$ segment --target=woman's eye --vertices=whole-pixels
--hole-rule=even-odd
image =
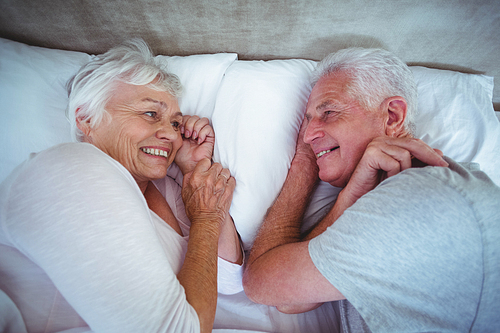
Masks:
[[[179,128],[181,125],[181,123],[177,121],[172,122],[171,124],[175,129],[179,129]]]
[[[157,114],[156,112],[152,111],[147,111],[149,112],[144,112],[144,114],[150,117],[155,118]]]

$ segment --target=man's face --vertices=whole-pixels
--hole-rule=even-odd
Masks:
[[[307,128],[304,137],[304,141],[309,144],[316,155],[320,179],[338,187],[345,187],[362,156],[369,142],[376,137],[385,135],[383,113],[378,110],[364,110],[358,101],[348,95],[348,85],[351,80],[347,74],[341,72],[331,74],[320,79],[313,89],[309,98],[306,111]]]

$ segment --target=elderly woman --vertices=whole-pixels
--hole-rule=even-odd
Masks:
[[[211,330],[216,309],[218,265],[238,273],[242,259],[238,236],[228,212],[235,183],[228,170],[210,162],[214,143],[214,132],[207,120],[181,115],[177,101],[181,86],[179,80],[156,63],[145,42],[134,41],[112,49],[83,67],[70,84],[69,115],[77,143],[62,144],[33,155],[7,178],[0,188],[0,287],[14,302],[22,315],[28,332],[84,331],[109,332],[204,332]],[[168,168],[175,161],[185,178],[182,190],[172,178],[166,177]]]

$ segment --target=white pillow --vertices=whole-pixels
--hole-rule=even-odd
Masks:
[[[259,61],[236,61],[227,70],[219,91],[212,120],[216,136],[214,160],[221,163],[230,170],[237,183],[230,212],[242,239],[245,249],[249,249],[267,209],[276,197],[282,186],[295,151],[295,143],[311,87],[308,83],[310,74],[316,62],[304,60],[276,60],[267,62]]]
[[[226,70],[237,58],[237,54],[233,53],[221,53],[217,54],[206,54],[186,56],[166,56],[160,55],[156,57],[168,63],[167,69],[179,77],[183,86],[183,91],[182,95],[179,99],[179,106],[182,112],[187,115],[197,115],[200,117],[206,117],[210,119],[212,115],[218,90],[222,79]]]
[[[304,60],[277,60],[268,62],[248,61],[237,61],[230,66],[221,85],[213,116],[213,123],[216,133],[216,144],[214,158],[230,169],[238,182],[230,211],[246,249],[250,248],[264,216],[280,191],[294,153],[296,138],[310,89],[309,76],[316,63]],[[492,105],[493,78],[487,76],[467,74],[417,67],[412,67],[418,85],[420,113],[416,119],[417,135],[433,147],[441,149],[448,156],[458,161],[472,161],[480,163],[482,169],[495,181],[500,184],[500,171],[498,165],[500,158],[500,125],[495,116]],[[340,190],[322,182],[314,194],[305,217],[304,230],[311,226],[324,215]]]
[[[66,82],[77,72],[80,67],[91,59],[90,55],[80,52],[74,52],[35,47],[0,38],[0,146],[3,152],[0,162],[0,183],[20,163],[32,152],[37,152],[59,143],[71,141],[70,128],[65,113],[67,102]],[[163,60],[168,62],[168,69],[178,75],[184,87],[184,93],[179,102],[181,110],[188,114],[196,114],[202,116],[211,117],[218,87],[226,69],[238,56],[233,53],[225,54],[199,55],[180,57],[169,57],[159,56]]]
[[[67,104],[67,93],[65,87],[67,80],[85,63],[89,61],[91,57],[85,53],[56,50],[30,46],[0,38],[0,122],[1,126],[0,145],[3,153],[0,162],[0,183],[20,163],[28,157],[29,153],[40,151],[59,143],[71,141],[70,127],[65,115],[65,111]]]
[[[467,74],[451,71],[432,69],[416,66],[411,68],[418,86],[418,105],[419,113],[416,118],[416,136],[435,148],[441,149],[445,155],[450,157],[459,162],[474,162],[479,163],[480,167],[495,183],[500,185],[500,124],[493,109],[492,98],[494,82],[492,77],[481,75]]]

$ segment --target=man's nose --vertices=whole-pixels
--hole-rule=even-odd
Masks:
[[[304,142],[308,144],[312,144],[313,141],[317,138],[323,137],[324,135],[322,129],[322,127],[318,119],[313,117],[314,118],[311,118],[306,128],[306,130],[304,134]]]

